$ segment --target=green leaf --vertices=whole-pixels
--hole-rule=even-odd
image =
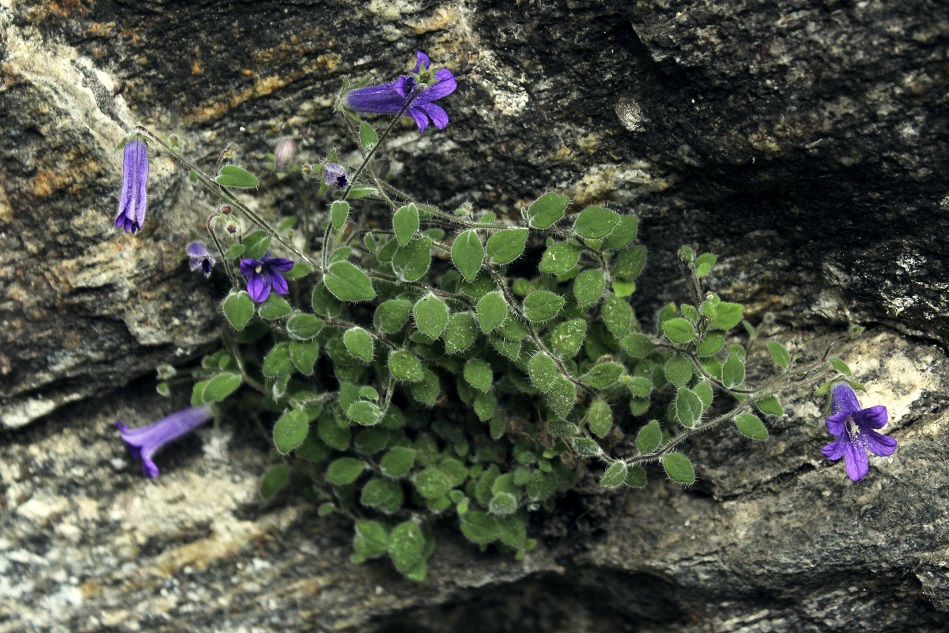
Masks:
[[[541,272],[556,275],[560,275],[568,272],[577,266],[580,256],[581,250],[579,246],[572,242],[559,242],[550,246],[544,253],[538,267]]]
[[[761,420],[755,415],[751,413],[740,413],[734,419],[737,426],[741,433],[750,439],[766,441],[769,437],[769,432]]]
[[[742,319],[744,307],[740,304],[725,302],[720,302],[716,309],[716,315],[711,321],[711,325],[716,328],[726,331],[736,326]]]
[[[639,245],[620,252],[614,261],[613,266],[613,273],[615,277],[622,279],[632,280],[638,277],[645,265],[646,261],[646,246]]]
[[[490,390],[493,380],[493,373],[491,365],[486,361],[479,359],[471,359],[466,362],[463,372],[463,375],[466,382],[479,391],[486,392]]]
[[[338,261],[327,267],[323,280],[327,288],[340,301],[352,302],[367,301],[374,299],[376,295],[368,275],[363,271],[348,261]]]
[[[588,269],[579,273],[574,281],[573,290],[578,306],[585,307],[595,303],[601,298],[605,289],[605,284],[606,278],[603,270],[599,269]]]
[[[544,393],[548,393],[553,386],[556,379],[560,374],[557,364],[551,356],[543,352],[537,352],[528,362],[528,371],[531,382],[535,388]]]
[[[232,165],[223,165],[215,179],[219,185],[231,187],[246,188],[258,187],[259,183],[258,179],[251,173],[239,167]]]
[[[308,276],[312,271],[312,267],[305,262],[297,262],[290,271],[283,273],[283,276],[287,279],[298,279]]]
[[[371,363],[373,358],[373,340],[370,334],[363,328],[356,326],[345,331],[342,338],[347,351],[355,358],[366,364]]]
[[[701,400],[697,394],[688,388],[679,389],[674,402],[675,408],[676,416],[683,425],[689,428],[694,427],[700,420],[704,408]]]
[[[597,442],[588,438],[574,438],[569,440],[574,452],[581,457],[590,457],[600,455],[602,450]]]
[[[603,362],[595,365],[579,379],[583,384],[592,388],[602,390],[614,385],[625,372],[624,366],[616,362]]]
[[[301,313],[293,316],[288,320],[286,325],[288,334],[292,339],[301,340],[309,340],[315,337],[320,331],[324,325],[324,321],[312,314]]]
[[[476,278],[484,260],[485,250],[480,238],[475,230],[466,230],[456,237],[451,248],[451,254],[452,262],[466,280],[470,282]]]
[[[299,372],[310,377],[313,375],[313,370],[319,351],[319,346],[315,341],[309,342],[302,342],[294,341],[289,343],[289,354],[292,362]]]
[[[260,260],[271,244],[272,236],[267,232],[259,229],[253,231],[241,239],[245,247],[243,257],[256,260]]]
[[[339,316],[342,311],[342,304],[327,288],[322,280],[315,284],[311,296],[311,304],[315,313],[322,316],[329,317]]]
[[[528,229],[524,228],[518,228],[516,229],[507,229],[500,231],[489,238],[487,245],[487,253],[490,260],[493,264],[503,265],[511,263],[519,257],[523,253],[529,233]]]
[[[449,308],[443,300],[433,294],[429,293],[415,304],[413,314],[417,328],[431,339],[439,338],[447,326],[449,319]]]
[[[604,248],[611,249],[617,250],[626,248],[636,237],[639,223],[639,218],[634,215],[622,215],[611,233],[604,239]]]
[[[299,409],[292,409],[285,412],[277,421],[273,430],[273,439],[278,451],[285,455],[302,444],[308,435],[309,422],[305,412]]]
[[[243,330],[254,314],[254,302],[245,290],[230,294],[224,301],[222,307],[225,316],[230,324],[238,331]]]
[[[373,149],[377,145],[379,140],[378,135],[371,125],[364,121],[360,121],[359,136],[360,143],[364,150],[368,151]]]
[[[562,376],[557,376],[554,380],[549,390],[546,394],[546,399],[548,406],[554,414],[565,419],[576,404],[576,385],[567,378]]]
[[[673,342],[679,344],[684,344],[695,340],[697,333],[692,323],[686,319],[677,316],[662,323],[663,331],[667,338]]]
[[[833,368],[838,372],[846,376],[852,376],[852,371],[846,363],[839,359],[834,357],[832,357],[827,360]]]
[[[350,206],[348,202],[341,200],[337,200],[332,203],[330,215],[333,228],[338,231],[342,229],[345,225],[350,213]]]
[[[404,494],[401,487],[397,482],[379,477],[374,477],[368,481],[361,491],[360,503],[364,506],[376,509],[386,514],[392,514],[401,509],[404,501]]]
[[[637,434],[636,441],[636,445],[637,449],[641,455],[648,455],[654,453],[659,447],[662,441],[663,436],[660,424],[657,420],[652,420],[641,428]]]
[[[353,543],[354,551],[359,555],[367,559],[376,557],[385,554],[388,548],[388,534],[385,527],[377,521],[363,520],[355,522],[355,534]]]
[[[334,417],[328,416],[324,416],[318,419],[317,428],[317,434],[319,438],[329,446],[337,450],[343,451],[348,448],[351,436],[351,432],[348,426],[341,426]]]
[[[790,355],[787,349],[780,343],[773,341],[769,341],[767,344],[768,348],[774,362],[785,370],[788,370],[790,366]]]
[[[389,431],[380,427],[363,429],[356,437],[354,441],[354,447],[357,452],[366,455],[372,455],[384,449],[389,441],[391,435]],[[370,389],[374,392],[375,390],[370,387],[363,387],[360,391],[364,389]],[[377,398],[379,394],[375,394]]]
[[[397,249],[392,260],[393,269],[401,280],[410,282],[420,280],[427,272],[431,263],[431,251],[432,241],[428,236],[410,240],[406,245]]]
[[[588,239],[601,239],[610,234],[620,221],[620,216],[615,212],[604,207],[590,206],[581,211],[576,220],[574,226],[574,231],[581,237]]]
[[[290,356],[289,343],[284,342],[276,344],[264,358],[262,370],[263,375],[267,377],[277,377],[288,376],[293,372],[294,366]]]
[[[712,403],[714,395],[710,382],[707,380],[701,380],[693,387],[693,391],[697,394],[702,402],[703,409],[707,409]]]
[[[608,489],[615,489],[626,483],[627,475],[627,465],[621,462],[615,462],[607,468],[600,480],[600,485]]]
[[[770,396],[756,402],[756,406],[762,413],[777,416],[784,416],[784,410],[778,399],[774,396]]]
[[[590,405],[585,418],[586,423],[591,433],[600,438],[604,437],[611,431],[613,420],[612,412],[610,406],[603,398],[596,397]]]
[[[547,228],[554,224],[562,218],[570,200],[565,196],[553,193],[548,193],[543,195],[532,203],[526,211],[526,217],[530,227],[541,229]]]
[[[691,359],[682,354],[675,354],[669,358],[664,367],[665,376],[676,388],[682,388],[686,386],[691,379],[693,374],[693,365]]]
[[[389,450],[383,457],[380,462],[380,467],[383,475],[392,478],[400,478],[407,474],[412,468],[415,462],[415,450],[411,448],[402,446],[397,446]]]
[[[413,397],[428,408],[434,407],[441,392],[438,376],[432,371],[423,367],[423,375],[422,380],[411,384],[410,391]]]
[[[587,324],[583,319],[571,319],[560,324],[551,332],[551,345],[555,351],[564,356],[571,357],[577,354],[581,347],[586,337]]]
[[[456,354],[465,351],[474,343],[477,338],[478,332],[478,323],[474,313],[467,312],[460,312],[450,315],[447,327],[444,334],[445,351],[449,354]]]
[[[390,351],[388,362],[390,372],[394,379],[405,382],[418,382],[422,380],[424,376],[421,363],[417,357],[408,350],[403,349]]]
[[[349,199],[357,199],[366,197],[377,193],[377,190],[373,186],[362,184],[355,184],[351,186],[349,193]]]
[[[483,296],[477,303],[476,308],[479,323],[482,330],[487,334],[502,324],[508,315],[507,303],[500,291],[492,291]]]
[[[634,332],[626,335],[619,340],[620,347],[633,358],[643,358],[647,356],[655,349],[655,345],[649,337],[643,334]]]
[[[259,305],[258,313],[262,319],[273,320],[278,319],[286,316],[292,312],[292,308],[286,300],[272,292],[265,302]]]
[[[653,388],[653,383],[647,376],[634,376],[631,379],[627,386],[627,387],[632,395],[638,398],[647,398],[651,395]]]
[[[393,227],[399,246],[406,246],[418,230],[420,225],[419,211],[414,204],[410,204],[401,207],[393,214]]]
[[[423,470],[416,475],[414,479],[414,483],[416,488],[421,495],[427,499],[437,499],[445,495],[454,487],[448,476],[441,470],[437,468],[431,467]]]
[[[408,318],[412,310],[412,304],[408,300],[400,299],[394,299],[382,302],[375,311],[373,322],[375,327],[382,332],[390,334],[397,332],[402,329]]]
[[[495,516],[505,516],[515,513],[518,507],[517,500],[514,494],[506,492],[500,492],[493,496],[489,504],[489,513]]]
[[[643,467],[638,465],[628,466],[626,484],[635,488],[645,488],[646,484],[646,473]]]
[[[738,387],[744,382],[745,376],[745,366],[744,362],[739,354],[734,352],[730,352],[727,359],[723,365],[722,378],[723,385],[729,389]]]
[[[349,405],[346,410],[347,417],[361,425],[366,426],[373,426],[381,421],[383,413],[380,407],[375,403],[364,400],[360,400]]]
[[[717,256],[711,253],[704,253],[696,258],[695,262],[696,276],[701,278],[709,274],[717,261]]]
[[[290,474],[288,465],[284,464],[279,464],[271,467],[265,472],[260,481],[259,486],[259,491],[260,495],[264,500],[268,500],[274,497],[280,490],[286,486],[289,481]]]
[[[366,468],[365,462],[359,459],[348,457],[341,457],[330,463],[325,476],[327,482],[336,485],[346,485],[354,482]]]
[[[206,403],[222,401],[234,392],[242,384],[242,379],[239,374],[227,372],[223,372],[216,375],[207,382],[202,394],[202,401]]]
[[[713,330],[708,332],[702,340],[696,345],[696,354],[701,357],[706,357],[711,356],[720,350],[724,344],[725,336],[725,331]]]
[[[611,293],[605,297],[601,310],[601,314],[603,321],[610,333],[617,338],[621,338],[629,331],[633,318],[633,312],[631,307],[627,301]]]
[[[530,320],[534,322],[543,322],[555,317],[565,305],[565,301],[563,297],[555,293],[543,290],[536,290],[528,295],[524,300],[523,305],[523,311],[525,316]]]
[[[661,461],[664,469],[666,473],[672,480],[683,484],[690,485],[695,482],[695,476],[693,467],[689,458],[682,454],[677,452],[671,452],[662,456]]]
[[[464,536],[471,542],[478,545],[486,545],[492,543],[500,538],[500,530],[496,519],[492,516],[484,512],[476,510],[470,510],[459,518],[459,526]]]
[[[485,393],[479,393],[475,398],[473,407],[477,416],[480,421],[484,422],[492,418],[497,408],[497,400],[493,393],[487,392]]]
[[[399,524],[392,530],[389,536],[388,548],[389,554],[397,570],[403,573],[410,571],[420,563],[424,562],[425,539],[420,527],[415,521],[410,520]]]

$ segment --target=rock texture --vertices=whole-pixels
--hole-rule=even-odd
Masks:
[[[486,630],[937,631],[949,625],[946,468],[946,344],[949,340],[944,237],[949,199],[949,17],[941,3],[825,0],[569,2],[270,2],[157,0],[141,5],[110,0],[0,1],[0,246],[0,553],[0,630],[344,630]],[[428,199],[510,214],[545,189],[642,215],[641,235],[651,249],[650,273],[637,309],[643,314],[676,291],[675,247],[689,241],[721,255],[721,294],[751,303],[755,319],[771,311],[786,336],[841,330],[850,319],[871,324],[873,335],[846,353],[873,397],[889,406],[901,449],[856,487],[817,455],[824,438],[812,396],[800,393],[770,444],[751,445],[725,434],[692,445],[701,483],[686,492],[656,482],[647,491],[567,499],[559,513],[536,526],[546,545],[522,564],[445,541],[428,587],[407,586],[383,566],[350,567],[346,526],[314,518],[304,506],[254,507],[254,481],[269,459],[254,429],[228,426],[163,455],[158,482],[143,481],[126,462],[111,423],[116,414],[153,420],[175,407],[151,395],[148,378],[114,393],[161,362],[185,363],[214,342],[220,290],[187,272],[181,248],[214,207],[163,154],[151,162],[149,230],[131,238],[111,229],[121,168],[115,144],[136,123],[180,137],[189,156],[210,168],[228,143],[259,173],[279,136],[294,136],[303,161],[352,147],[331,105],[343,75],[386,80],[408,66],[417,47],[458,73],[461,88],[446,103],[452,122],[445,131],[420,135],[406,122],[385,150],[400,184]],[[304,182],[269,178],[248,202],[321,211]]]

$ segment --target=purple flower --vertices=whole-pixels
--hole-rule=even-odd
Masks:
[[[153,456],[167,444],[187,434],[211,419],[213,415],[209,405],[205,404],[198,407],[190,407],[172,414],[150,425],[135,429],[129,429],[119,418],[115,422],[116,426],[131,455],[135,459],[141,459],[143,472],[147,477],[157,477],[160,471],[152,460]]]
[[[127,141],[124,147],[122,188],[115,222],[115,226],[134,233],[141,230],[145,219],[146,211],[146,186],[149,168],[147,145],[141,138],[133,137]]]
[[[848,475],[854,482],[862,479],[868,472],[868,451],[878,456],[891,456],[897,448],[897,440],[879,433],[874,429],[880,429],[888,422],[887,410],[883,405],[862,409],[852,388],[847,383],[841,382],[833,386],[831,392],[831,415],[826,418],[826,425],[829,432],[838,438],[822,448],[822,452],[828,459],[836,461],[844,456]]]
[[[267,252],[260,260],[248,259],[242,259],[240,263],[240,271],[247,279],[247,291],[255,302],[260,303],[264,302],[270,294],[271,288],[278,294],[284,295],[289,293],[287,282],[280,272],[290,270],[294,264],[292,260],[272,257]]]
[[[349,183],[345,169],[342,165],[335,163],[328,163],[324,166],[323,173],[323,178],[327,185],[332,187],[336,187],[341,189],[347,187]]]
[[[450,94],[456,89],[457,85],[454,75],[450,70],[443,68],[430,72],[430,60],[422,51],[416,51],[417,61],[413,74],[400,76],[397,80],[379,85],[355,89],[348,92],[343,99],[344,104],[352,110],[360,112],[379,113],[399,113],[413,93],[419,92],[404,114],[413,117],[420,131],[424,131],[429,125],[429,119],[439,129],[444,129],[449,121],[448,115],[443,108],[433,102]]]
[[[214,257],[208,252],[206,244],[203,241],[197,240],[189,243],[186,247],[186,251],[189,257],[189,262],[191,271],[196,271],[201,270],[205,276],[209,276],[215,263]]]

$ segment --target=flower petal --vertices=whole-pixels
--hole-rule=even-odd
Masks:
[[[871,429],[879,429],[886,425],[888,419],[888,415],[886,407],[881,405],[876,406],[861,410],[854,414],[854,418],[859,427],[864,431]]]
[[[264,263],[262,261],[251,259],[242,259],[240,262],[240,271],[243,276],[248,277],[256,273],[256,268]]]
[[[833,461],[839,460],[844,454],[843,444],[846,441],[842,438],[824,446],[821,450],[825,457]]]
[[[430,60],[424,52],[416,50],[416,54],[417,58],[417,62],[413,72],[418,74],[422,68],[429,69],[430,65]]]
[[[866,449],[875,455],[880,456],[890,456],[895,452],[897,445],[897,440],[892,437],[880,434],[874,431],[867,431],[864,436]]]
[[[268,276],[269,282],[275,292],[281,295],[285,295],[289,293],[288,285],[284,277],[278,272],[271,270]]]
[[[410,107],[407,113],[413,117],[417,125],[420,132],[424,131],[429,126],[429,117],[425,113],[425,112],[418,107]]]
[[[869,464],[867,455],[863,447],[849,442],[844,442],[843,449],[846,465],[846,470],[849,477],[854,481],[858,481],[868,474],[868,468]]]
[[[271,291],[271,285],[268,278],[264,274],[253,273],[248,277],[247,286],[247,291],[253,300],[258,303],[265,302]]]
[[[438,129],[443,129],[447,126],[449,119],[446,111],[435,103],[427,103],[419,106],[419,108],[427,114]]]
[[[129,140],[125,145],[123,153],[123,179],[115,225],[133,233],[141,229],[144,223],[147,207],[147,195],[146,186],[149,169],[147,146],[141,138],[136,137]]]
[[[405,97],[396,90],[396,82],[390,82],[384,84],[355,89],[348,92],[343,99],[346,106],[355,111],[377,113],[398,113],[404,104]]]
[[[291,260],[283,258],[265,258],[264,262],[273,270],[288,271],[293,268],[294,262]]]
[[[442,98],[450,94],[456,90],[457,84],[455,77],[451,71],[445,68],[441,68],[435,72],[435,77],[438,81],[423,92],[418,99],[423,99],[427,102],[431,102]]]
[[[859,402],[853,390],[850,385],[844,382],[839,382],[833,385],[831,393],[831,414],[835,414],[843,412],[851,412],[860,410]]]
[[[828,432],[836,436],[841,436],[845,434],[845,428],[846,420],[850,417],[851,413],[849,412],[842,412],[825,418],[825,421]]]

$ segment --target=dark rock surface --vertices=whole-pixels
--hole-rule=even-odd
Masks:
[[[937,1],[575,2],[369,3],[56,0],[0,3],[0,247],[0,632],[34,630],[438,630],[822,631],[826,630],[935,631],[948,627],[946,364],[941,346],[949,342],[945,246],[949,205],[949,15]],[[217,289],[191,274],[181,260],[183,245],[214,207],[163,154],[152,157],[149,230],[132,238],[112,230],[121,164],[115,145],[137,123],[181,137],[187,154],[209,169],[229,142],[258,173],[279,136],[294,136],[304,161],[352,147],[331,103],[344,75],[385,80],[407,68],[417,47],[458,73],[460,88],[446,103],[452,121],[447,130],[420,135],[406,122],[385,150],[402,186],[448,206],[465,202],[509,214],[546,189],[642,215],[641,236],[651,249],[650,270],[637,307],[643,315],[677,289],[673,250],[685,241],[721,255],[721,295],[751,304],[755,318],[772,311],[790,335],[856,320],[881,326],[845,355],[873,396],[889,407],[901,448],[893,459],[875,460],[868,480],[851,486],[840,468],[820,459],[820,411],[808,393],[799,395],[769,444],[752,446],[727,434],[693,443],[701,483],[686,492],[657,481],[647,490],[584,499],[582,512],[549,519],[537,529],[549,535],[540,551],[519,564],[443,539],[429,587],[405,584],[383,565],[350,567],[348,529],[297,506],[254,509],[254,481],[269,459],[251,431],[224,428],[162,456],[163,477],[144,482],[126,461],[111,424],[116,415],[152,420],[174,408],[150,395],[147,379],[123,396],[112,392],[164,362],[185,363],[215,340]],[[246,199],[265,209],[276,202],[320,211],[303,182],[270,178]]]

